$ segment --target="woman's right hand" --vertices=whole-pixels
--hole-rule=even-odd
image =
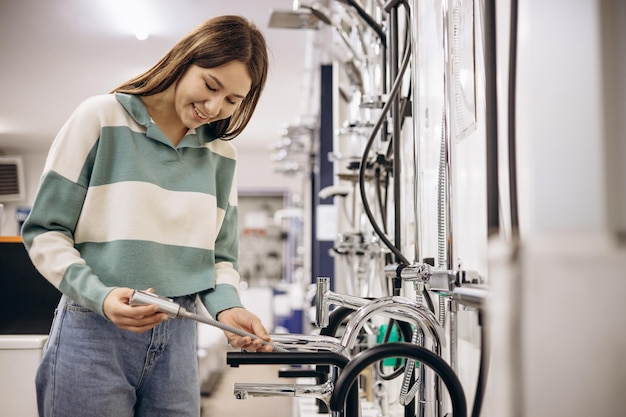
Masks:
[[[103,309],[105,316],[117,326],[122,329],[137,333],[142,333],[153,328],[158,324],[168,319],[167,313],[157,312],[157,306],[153,305],[129,305],[129,301],[134,291],[133,289],[120,287],[111,291],[104,300]]]

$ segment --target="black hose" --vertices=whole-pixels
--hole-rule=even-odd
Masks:
[[[500,230],[498,163],[498,112],[497,79],[496,28],[496,0],[485,0],[484,13],[484,36],[485,66],[486,138],[487,212],[488,235],[498,234]]]
[[[379,37],[383,46],[386,46],[386,36],[380,25],[359,5],[359,3],[353,0],[342,1],[346,3],[354,8],[362,19],[366,22],[365,23],[373,29]]]
[[[331,410],[338,411],[343,410],[347,395],[353,386],[359,375],[365,368],[378,361],[390,357],[396,357],[400,356],[417,360],[422,364],[431,368],[439,376],[446,386],[450,395],[454,417],[467,417],[467,405],[464,390],[456,374],[448,364],[441,357],[427,349],[410,343],[402,342],[396,342],[372,347],[356,355],[343,370],[337,381],[329,403]]]
[[[398,326],[402,334],[403,341],[408,342],[412,342],[412,334],[407,334],[406,326],[408,326],[408,331],[412,333],[412,327],[406,322],[401,322],[394,319],[390,319],[387,325],[385,333],[381,343],[384,344],[389,343],[394,326]],[[404,373],[405,367],[400,358],[396,358],[396,366],[391,373],[386,373],[384,370],[384,365],[383,361],[378,362],[378,374],[379,378],[386,381],[390,381],[398,377]]]
[[[379,207],[379,209],[382,214],[383,218],[382,227],[384,233],[387,233],[387,225],[385,220],[387,216],[387,209],[386,204],[383,199],[382,187],[383,187],[381,180],[381,175],[382,171],[380,167],[376,167],[375,171],[376,191],[377,202]],[[384,185],[387,187],[387,184]],[[385,194],[386,197],[386,191]]]
[[[368,154],[371,149],[377,134],[382,125],[396,95],[399,93],[403,75],[407,68],[410,60],[410,54],[407,54],[393,85],[387,101],[383,107],[379,118],[373,128],[364,150],[359,169],[359,183],[360,193],[364,211],[368,218],[372,227],[381,240],[393,253],[400,263],[411,264],[403,255],[400,250],[390,241],[378,225],[376,220],[367,201],[367,196],[365,190],[365,173],[367,165]]]
[[[517,237],[519,226],[518,209],[517,186],[516,142],[516,79],[517,55],[518,9],[518,0],[511,0],[510,23],[509,55],[508,100],[508,153],[510,200],[510,208],[511,224],[513,235]]]
[[[332,311],[329,317],[329,325],[322,329],[321,328],[320,335],[325,336],[336,337],[340,327],[344,322],[355,310],[345,307],[339,307]],[[409,323],[392,319],[390,319],[383,342],[383,343],[387,343],[389,339],[393,325],[395,324],[399,329],[402,337],[404,341],[411,341],[413,329]],[[391,374],[385,374],[380,370],[381,379],[386,380],[390,380],[394,379],[404,372],[404,367],[403,366],[393,371]],[[327,366],[317,366],[316,370],[320,375],[325,376],[328,374],[329,370]]]
[[[354,310],[346,307],[336,307],[329,315],[329,324],[325,327],[321,329],[320,334],[324,336],[336,337],[339,328],[347,317],[353,313],[354,313]]]
[[[478,317],[480,328],[480,348],[479,371],[476,390],[474,400],[471,417],[479,417],[481,412],[486,388],[487,378],[489,367],[489,358],[491,349],[490,341],[488,315],[483,309],[478,309]]]

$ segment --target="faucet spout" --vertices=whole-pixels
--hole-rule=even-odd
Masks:
[[[312,397],[323,401],[328,404],[334,388],[333,383],[329,380],[321,384],[271,384],[249,383],[235,383],[233,393],[237,399],[246,399],[250,396],[257,397]]]

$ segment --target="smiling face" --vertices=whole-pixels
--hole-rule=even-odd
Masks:
[[[201,125],[231,117],[251,89],[252,81],[245,64],[239,61],[232,61],[220,66],[211,68],[205,68],[195,65],[191,65],[176,84],[174,102],[175,110],[182,123],[188,128],[196,128]]]

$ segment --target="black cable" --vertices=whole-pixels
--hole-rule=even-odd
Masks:
[[[411,41],[410,35],[411,17],[409,7],[404,1],[403,4],[406,9],[406,25],[404,33],[404,53],[403,57],[411,53],[410,49]],[[412,84],[412,80],[409,80],[409,87],[406,99],[401,101],[400,106],[400,110],[397,116],[394,117],[400,117],[400,130],[404,127],[406,108],[411,101]],[[393,153],[396,140],[392,134],[384,157],[386,161],[393,161]],[[385,175],[385,200],[386,202],[389,189],[389,176]],[[383,219],[387,219],[387,205],[382,205],[379,200],[379,204],[381,207],[381,213],[383,213]],[[387,233],[387,224],[383,223],[384,232]],[[385,164],[385,172],[387,172],[387,167]],[[378,190],[378,194],[380,197],[380,190]]]
[[[389,189],[390,179],[387,171],[385,169],[384,184],[384,197],[383,201],[385,201],[383,214],[385,219],[388,217],[388,209],[389,193]]]
[[[380,379],[387,381],[391,381],[404,373],[405,367],[400,359],[401,358],[395,358],[397,367],[394,367],[394,370],[390,373],[386,373],[384,370],[384,365],[383,361],[377,362],[378,375]],[[393,327],[396,326],[396,320],[390,319],[387,325],[387,327],[381,344],[389,343],[389,340],[392,334]]]
[[[365,171],[367,164],[367,159],[379,129],[382,125],[394,99],[400,89],[402,78],[410,60],[410,54],[407,54],[404,60],[390,92],[389,97],[382,110],[379,118],[373,128],[364,150],[359,169],[359,181],[360,193],[364,210],[373,228],[383,242],[396,256],[399,261],[409,265],[410,263],[403,255],[398,248],[393,245],[385,235],[378,225],[367,202],[367,197],[365,191]]]
[[[409,29],[411,24],[410,11],[409,7],[404,1],[402,3],[406,9],[406,23],[404,41],[404,47],[405,45],[403,60],[405,55],[411,53],[410,48],[410,42],[411,42]],[[406,112],[406,108],[411,101],[412,93],[412,78],[409,81],[409,86],[406,99],[402,100],[399,113],[400,119],[400,124],[402,128],[406,119],[404,116]],[[393,153],[393,136],[392,136],[385,155],[387,160],[391,160]]]
[[[410,343],[401,342],[382,344],[367,349],[354,356],[345,367],[337,380],[329,402],[331,410],[339,411],[343,409],[348,393],[362,371],[375,362],[387,358],[400,356],[417,360],[422,364],[429,367],[441,378],[449,392],[454,417],[467,417],[467,405],[463,387],[455,372],[441,357],[427,349]]]
[[[489,363],[491,347],[490,340],[488,314],[482,309],[478,309],[478,317],[480,329],[480,347],[479,372],[471,417],[479,417],[483,404],[487,381],[487,377],[489,369]]]
[[[496,0],[485,0],[484,15],[484,34],[485,68],[486,138],[487,212],[488,235],[496,234],[500,232],[499,203],[498,154],[498,114],[496,40]]]
[[[383,232],[387,234],[386,214],[387,210],[386,209],[386,205],[383,199],[383,194],[381,190],[383,186],[381,182],[382,169],[379,167],[375,168],[376,192],[377,201],[379,208],[382,215],[383,223],[382,221]],[[385,194],[386,197],[386,191]]]
[[[362,19],[364,20],[366,24],[372,28],[376,33],[380,39],[383,46],[386,46],[386,35],[379,24],[354,0],[341,1],[347,4],[354,8]]]
[[[428,290],[424,290],[422,293],[423,296],[426,302],[427,307],[434,313],[435,311],[434,303],[433,302],[429,291]]]
[[[391,98],[391,122],[393,158],[393,162],[391,166],[393,179],[393,195],[395,202],[393,209],[393,221],[394,219],[393,231],[394,245],[400,252],[402,247],[402,237],[403,233],[401,195],[402,190],[401,183],[401,167],[400,128],[401,117],[400,116],[400,94],[398,93]],[[395,7],[389,12],[390,52],[390,73],[392,77],[397,77],[399,72],[398,67],[399,46],[398,33],[398,11]]]
[[[337,332],[348,316],[355,312],[354,310],[346,307],[336,307],[329,315],[329,324],[325,327],[320,330],[320,335],[324,336],[337,337]]]
[[[516,102],[517,46],[518,24],[518,0],[511,0],[510,23],[509,55],[508,104],[508,159],[509,169],[510,207],[511,225],[514,236],[517,236],[519,227],[517,185],[516,143]]]

